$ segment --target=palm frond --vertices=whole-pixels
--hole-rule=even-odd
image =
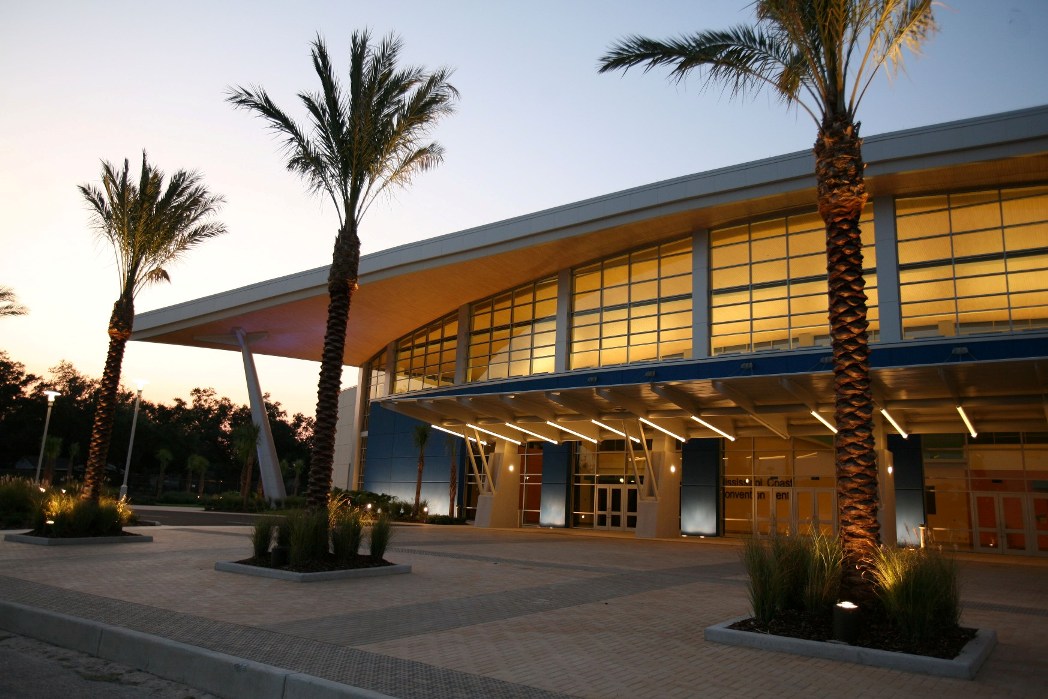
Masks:
[[[23,305],[18,302],[16,294],[10,287],[0,286],[0,316],[20,316],[28,313],[28,309]]]

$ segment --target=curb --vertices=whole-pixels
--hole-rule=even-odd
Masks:
[[[215,562],[215,570],[217,571],[296,582],[317,582],[335,580],[377,577],[411,573],[411,565],[399,564],[369,568],[364,568],[306,573],[243,564],[232,562],[220,562]]]
[[[3,540],[26,544],[48,546],[71,546],[117,544],[148,543],[153,541],[153,536],[137,534],[120,536],[72,537],[47,537],[24,534],[5,534]]]
[[[957,657],[949,660],[829,642],[822,642],[730,629],[726,627],[746,618],[739,617],[705,628],[704,633],[705,640],[734,646],[781,652],[916,673],[967,680],[974,679],[979,669],[996,645],[996,633],[992,630],[978,629],[976,637],[968,643]]]
[[[0,629],[115,662],[219,696],[243,696],[255,699],[393,699],[387,695],[314,676],[252,661],[136,631],[0,600]]]

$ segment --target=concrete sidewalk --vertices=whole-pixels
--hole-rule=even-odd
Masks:
[[[974,681],[952,680],[708,643],[702,639],[705,626],[748,613],[746,582],[735,544],[688,539],[648,541],[554,530],[483,530],[470,527],[398,526],[388,559],[413,566],[413,574],[382,578],[302,584],[216,572],[213,563],[250,555],[248,527],[149,527],[154,543],[135,546],[44,547],[0,542],[0,627],[99,655],[226,697],[390,696],[399,698],[508,697],[926,697],[932,692],[958,697],[1041,697],[1048,678],[1048,560],[962,556],[963,624],[997,630],[999,644]]]

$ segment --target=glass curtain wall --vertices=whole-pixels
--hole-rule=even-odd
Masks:
[[[896,207],[902,323],[904,339],[1015,331],[1048,328],[1048,187],[1035,187],[948,194],[896,199]]]
[[[396,345],[396,373],[394,383],[394,393],[402,393],[454,384],[458,326],[458,314],[454,313],[423,327],[399,340]]]
[[[521,444],[518,450],[518,459],[520,467],[519,501],[518,505],[521,517],[521,526],[539,526],[541,509],[542,473],[543,457],[542,444],[538,442],[527,442]]]
[[[711,298],[711,354],[716,354],[786,349],[830,344],[828,317],[825,225],[816,211],[713,230],[710,234]],[[876,339],[879,327],[875,244],[872,204],[867,204],[860,221],[862,236],[870,340]]]
[[[614,257],[574,270],[572,277],[572,301],[570,345],[570,368],[581,369],[647,361],[687,358],[691,355],[692,329],[692,239],[687,238]]]
[[[557,278],[548,278],[495,296],[474,304],[471,309],[469,359],[467,381],[480,381],[546,373],[554,371],[557,301]]]

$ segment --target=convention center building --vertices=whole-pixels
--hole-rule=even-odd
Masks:
[[[417,472],[416,425],[430,425],[421,493],[433,515],[454,510],[479,526],[585,528],[632,532],[638,537],[740,537],[755,533],[835,530],[832,360],[829,345],[824,227],[817,213],[813,154],[805,151],[650,184],[366,255],[352,302],[344,361],[348,371],[358,371],[357,386],[342,395],[334,484],[413,499]],[[883,539],[890,542],[930,541],[952,549],[1042,556],[1048,554],[1048,106],[866,137],[868,203],[862,218]],[[320,361],[327,307],[326,266],[138,315],[133,340],[241,351],[255,410],[262,399],[251,356],[261,354]]]

